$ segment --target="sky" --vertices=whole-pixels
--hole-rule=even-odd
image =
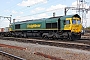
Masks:
[[[35,19],[48,18],[53,16],[53,12],[55,12],[55,16],[63,16],[64,14],[64,8],[67,7],[77,7],[77,0],[0,0],[0,17],[1,15],[0,20],[0,28],[8,27],[10,22],[9,19],[10,21],[10,19],[4,18],[5,17],[11,17],[11,23],[12,21],[13,23],[13,19],[15,19],[16,23],[18,21],[33,20],[32,19],[34,20]],[[90,11],[88,11],[87,15],[86,13],[86,17],[87,18],[83,19],[83,25],[88,27],[89,25],[90,27],[90,20],[89,22],[90,16]],[[74,14],[78,13],[75,11],[77,10],[71,10],[70,8],[67,12],[67,15]],[[90,0],[85,0],[85,5],[84,3],[85,8],[89,8],[90,4]]]

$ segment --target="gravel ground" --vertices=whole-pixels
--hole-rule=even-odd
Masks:
[[[2,40],[0,40],[0,43],[5,44],[17,46],[21,47],[19,46],[27,48],[27,50],[20,50],[16,49],[6,48],[1,47],[0,50],[7,51],[9,52],[7,53],[13,53],[13,54],[26,59],[27,60],[51,60],[48,58],[46,58],[42,56],[36,55],[33,53],[37,52],[41,52],[41,53],[56,57],[66,60],[90,60],[90,51],[87,51],[75,49],[66,48],[60,47],[51,46],[45,45],[39,45],[38,43],[34,44],[30,43],[24,43],[12,41]]]

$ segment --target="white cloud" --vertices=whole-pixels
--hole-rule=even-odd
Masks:
[[[13,15],[14,14],[17,14],[18,12],[14,10],[12,10]]]
[[[31,20],[36,18],[37,17],[31,16],[22,17],[20,16],[16,16],[15,20],[16,18],[15,22],[20,21]]]
[[[72,7],[77,7],[77,1],[76,1],[72,3]]]
[[[48,16],[48,14],[44,13],[42,14],[40,14],[36,17],[39,18],[47,18]]]
[[[67,6],[65,5],[57,4],[59,5],[54,6],[52,5],[49,9],[48,7],[47,11],[56,10],[60,9],[61,10]]]
[[[23,12],[20,12],[20,14],[23,14]]]
[[[23,14],[23,12],[18,12],[14,10],[12,10],[11,13],[14,14]]]
[[[46,9],[44,8],[38,7],[36,8],[30,12],[34,13],[38,12],[43,11]]]
[[[16,21],[21,21],[30,20],[34,19],[33,20],[35,19],[46,18],[49,16],[45,13],[42,13],[44,14],[40,14],[35,16],[25,16],[27,17],[23,16],[25,17],[18,16],[14,19],[16,19]]]
[[[50,7],[46,9],[45,8],[41,8],[39,7],[33,10],[32,9],[32,13],[37,13],[38,11],[38,13],[42,11],[42,12],[46,12],[44,13],[40,14],[39,13],[38,18],[42,17],[40,18],[44,17],[42,18],[46,17],[44,18],[49,17],[50,17],[51,14],[52,16],[52,12],[59,13],[63,11],[65,10],[63,9],[67,6],[65,5],[58,4],[58,5],[53,6],[55,5],[53,5]],[[61,13],[61,15],[62,15],[62,14]]]
[[[22,18],[21,17],[17,17],[17,20],[19,18],[20,20],[29,20],[29,19],[40,19],[40,18],[48,18],[48,17],[52,16],[52,13],[53,11],[52,10],[54,10],[55,11],[55,13],[60,13],[61,12],[64,11],[65,6],[66,7],[66,5],[61,5],[61,4],[55,5],[56,6],[52,5],[52,6],[46,9],[45,8],[38,7],[32,10],[31,12],[34,13],[34,15],[32,14],[32,16],[26,16],[26,17],[22,17]],[[42,13],[42,14],[37,14],[37,13],[40,13],[40,12],[45,12],[45,13]],[[49,11],[48,13],[47,11]],[[36,12],[36,15],[35,15]],[[46,12],[45,11],[46,11]],[[62,14],[61,15],[62,15]]]
[[[10,22],[9,21],[8,19],[3,19],[5,18],[1,19],[0,23],[0,27],[3,28],[8,27]]]
[[[42,2],[45,3],[48,1],[46,0],[24,0],[20,3],[16,5],[21,6],[30,6],[35,4],[42,3]]]

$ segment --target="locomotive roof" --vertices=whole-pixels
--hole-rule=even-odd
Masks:
[[[73,14],[75,15],[67,15],[62,17],[60,17],[64,19],[69,18],[77,17],[81,19],[81,17],[77,14]]]
[[[73,14],[75,15],[68,15],[65,17],[75,17],[82,18],[77,14]]]
[[[20,24],[25,23],[28,22],[26,23],[30,22],[37,21],[37,22],[46,20],[51,19],[56,19],[61,17],[63,16],[58,16],[56,17],[44,18],[41,19],[29,20],[17,22],[14,23],[16,24]],[[13,22],[12,24],[14,24]]]
[[[56,19],[61,18],[63,20],[67,19],[65,18],[70,18],[77,17],[81,19],[79,15],[77,14],[73,14],[75,15],[69,15],[63,16],[59,16],[47,18],[40,19],[30,20],[23,21],[19,22],[15,22],[15,24],[20,24],[28,22],[26,23],[30,22],[33,22],[34,21],[38,22],[50,19]],[[12,22],[12,24],[13,24],[13,23]]]

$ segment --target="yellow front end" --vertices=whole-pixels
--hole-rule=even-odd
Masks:
[[[82,31],[82,27],[81,20],[82,19],[74,17],[72,20],[72,23],[71,32],[78,33],[80,33]]]
[[[81,19],[76,17],[72,17],[74,18],[66,18],[66,24],[64,26],[64,30],[70,30],[72,32],[76,33],[80,33],[82,29]]]
[[[73,24],[71,30],[71,32],[79,33],[80,31],[81,33],[82,27],[81,23],[80,25],[76,24]]]

